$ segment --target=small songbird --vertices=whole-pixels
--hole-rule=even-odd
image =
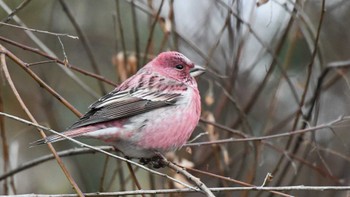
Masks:
[[[157,153],[165,153],[179,148],[186,143],[198,123],[200,117],[201,109],[200,95],[194,77],[203,73],[205,69],[193,63],[181,53],[172,51],[161,53],[137,72],[112,91],[101,98],[91,105],[88,112],[70,127],[61,134],[72,138],[79,137],[90,137],[102,140],[112,145],[126,156],[132,158],[151,158],[157,155]],[[53,135],[43,139],[39,140],[33,143],[36,144],[51,143],[64,140],[64,137],[57,135]]]

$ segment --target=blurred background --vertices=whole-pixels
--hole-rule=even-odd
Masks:
[[[208,72],[197,79],[202,97],[202,118],[188,145],[166,157],[181,165],[241,181],[245,183],[261,186],[268,172],[274,177],[265,185],[272,186],[312,185],[319,186],[335,186],[350,185],[349,128],[346,120],[350,110],[350,87],[348,70],[350,55],[350,20],[350,0],[209,0],[197,1],[175,0],[98,0],[73,1],[55,0],[0,0],[0,44],[25,63],[29,69],[80,112],[85,113],[90,104],[113,88],[162,51],[175,50],[181,52],[195,63],[206,67]],[[63,162],[83,192],[123,191],[136,189],[125,163],[101,154],[90,154],[63,157]],[[77,115],[43,87],[18,63],[6,57],[6,63],[13,82],[28,109],[39,124],[61,131],[78,119]],[[56,194],[75,193],[55,160],[38,164],[0,180],[0,194]],[[29,148],[31,142],[41,138],[36,129],[20,122],[1,117],[0,176],[25,163],[51,153],[46,145]],[[13,92],[5,75],[2,62],[1,71],[0,102],[1,111],[29,120]],[[136,174],[143,189],[181,188],[173,182],[140,169],[136,169]],[[199,178],[209,187],[240,187],[239,183],[188,170],[192,174]],[[290,191],[284,193],[299,196],[346,196],[347,191]],[[268,192],[219,192],[216,196],[275,196]],[[54,145],[57,151],[70,150],[79,147],[71,142],[60,142]],[[75,36],[80,38],[23,30],[3,23],[39,30]],[[280,134],[286,136],[257,140],[235,141],[235,139],[269,136]],[[293,132],[325,124],[330,128],[313,129],[294,136]],[[186,182],[185,178],[168,169],[159,170]],[[83,142],[96,146],[103,145],[103,143],[85,138]],[[50,59],[34,52],[39,51],[57,59]],[[192,196],[201,195],[192,193],[175,195]],[[333,122],[340,117],[346,117],[340,122]],[[234,139],[224,143],[216,140]],[[211,144],[191,144],[211,141]],[[92,73],[102,77],[96,77],[84,72]]]

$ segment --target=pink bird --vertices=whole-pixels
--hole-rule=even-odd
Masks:
[[[155,157],[159,153],[163,153],[175,150],[179,148],[186,143],[199,121],[201,110],[201,106],[200,97],[196,81],[194,77],[204,73],[204,68],[194,64],[189,59],[179,52],[163,52],[116,88],[111,92],[101,98],[90,106],[88,112],[62,134],[69,137],[90,137],[102,140],[114,146],[126,156],[132,158],[140,158],[145,159]],[[51,143],[66,139],[58,135],[53,135],[43,139],[36,141],[35,144]]]

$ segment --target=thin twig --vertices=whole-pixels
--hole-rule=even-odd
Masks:
[[[93,52],[92,53],[92,48],[87,36],[86,35],[81,29],[79,25],[73,15],[67,4],[66,4],[64,0],[59,0],[59,2],[70,21],[75,29],[87,54],[87,56],[91,64],[93,70],[97,75],[101,75],[101,73],[97,65],[97,61]],[[102,94],[106,94],[107,92],[101,81],[98,81],[98,84],[102,93]]]
[[[320,34],[321,36],[321,30],[323,23],[325,12],[325,0],[322,0],[321,10],[319,19],[318,24],[314,46],[312,53],[311,59],[307,66],[307,76],[304,90],[302,94],[301,100],[299,104],[299,109],[297,112],[293,127],[293,129],[295,129],[302,115],[302,109],[304,106],[309,87],[309,86],[311,79],[311,75],[314,68],[314,61],[315,61],[318,49]],[[294,145],[295,146],[291,146],[292,140],[295,138],[290,138],[287,143],[285,150],[291,149],[293,154],[296,154],[301,146],[302,140],[302,134],[297,140]],[[287,176],[283,176],[285,174],[290,166],[290,162],[286,162],[286,163],[281,169],[280,174],[283,175],[278,177],[278,179],[277,184],[282,182],[286,177]],[[306,117],[302,124],[301,128],[305,128],[309,125],[306,124],[310,121],[313,109],[309,109],[308,114],[311,116]],[[292,180],[294,179],[299,176],[295,176]],[[306,150],[304,154],[305,156],[306,154]],[[302,169],[302,166],[298,167]]]
[[[108,166],[109,158],[107,155],[104,161],[103,170],[101,175],[100,182],[99,190],[100,192],[107,191],[104,188],[104,184],[106,176],[107,172],[106,174]]]
[[[238,139],[234,138],[225,139],[207,142],[202,142],[187,144],[183,146],[196,146],[205,145],[216,144],[234,142],[238,142],[257,141],[268,140],[276,138],[286,137],[295,135],[302,134],[313,131],[316,131],[320,129],[326,128],[330,128],[343,121],[346,119],[350,118],[350,116],[345,116],[347,117],[339,117],[339,118],[328,123],[322,124],[318,126],[308,128],[294,131],[280,133],[272,135],[263,136],[259,137],[250,137]]]
[[[55,33],[43,30],[34,29],[26,27],[14,25],[2,22],[0,22],[0,25],[2,25],[6,26],[20,29],[28,31],[32,31],[33,32],[46,34],[56,36],[63,36],[68,37],[74,39],[79,39],[79,37],[77,36],[73,36],[68,34],[60,33]]]
[[[195,172],[201,174],[203,174],[207,176],[213,177],[229,182],[233,183],[246,187],[259,187],[248,183],[233,179],[229,177],[226,177],[222,176],[212,173],[205,171],[198,170],[193,168],[185,168],[189,171]],[[275,191],[272,190],[271,193],[287,197],[291,197],[291,195],[290,195]]]
[[[152,41],[153,35],[154,29],[155,31],[155,26],[157,23],[159,19],[160,12],[163,6],[164,2],[164,0],[162,0],[157,12],[154,18],[154,20],[150,28],[150,32],[148,38],[145,51],[144,53],[147,54],[149,53],[150,48]],[[147,59],[147,56],[145,56],[143,60],[143,64],[145,64]]]
[[[60,95],[52,88],[48,85],[39,77],[31,70],[29,69],[23,61],[9,51],[0,44],[1,50],[2,53],[5,54],[11,59],[19,65],[25,71],[38,83],[46,90],[50,93],[68,108],[76,115],[81,118],[82,114],[73,106],[65,99]]]
[[[30,63],[27,63],[27,67],[38,65],[52,63],[57,63],[57,61],[55,60],[46,60],[42,61]]]
[[[4,117],[0,117],[0,134],[2,145],[2,153],[3,167],[2,169],[4,173],[7,173],[10,165],[9,148],[7,137],[5,129],[5,124]],[[4,86],[0,85],[0,111],[4,111],[4,101],[3,99],[4,95],[3,91],[3,87]],[[8,195],[9,193],[8,189],[7,180],[5,180],[4,183],[3,188],[4,194]]]
[[[132,167],[130,163],[127,163],[127,166],[129,170],[131,177],[134,182],[134,183],[136,186],[138,190],[142,190],[142,188],[138,180]],[[144,197],[144,194],[141,195]]]
[[[12,176],[18,173],[30,168],[38,165],[47,161],[54,159],[54,155],[50,154],[48,155],[42,156],[33,160],[23,163],[18,166],[10,171],[9,171],[5,173],[0,176],[0,181],[1,181],[10,176]],[[87,148],[74,148],[68,150],[57,152],[58,156],[62,157],[60,158],[71,156],[90,153],[94,154],[98,151]],[[110,146],[100,146],[99,149],[110,152],[114,151],[114,147]]]
[[[6,23],[10,21],[14,15],[24,8],[31,0],[23,0],[25,1],[21,1],[23,2],[21,3],[14,9],[12,11],[7,17],[2,20],[2,22]]]
[[[54,56],[52,56],[38,49],[30,47],[14,41],[1,36],[0,35],[0,40],[15,46],[34,53],[49,59],[69,68],[87,76],[89,76],[102,81],[106,83],[115,87],[117,84],[110,80],[109,80],[102,76],[98,75],[94,73],[89,72],[75,66],[69,63],[68,64]],[[26,65],[28,66],[32,65],[30,64]]]
[[[94,91],[86,84],[71,71],[64,66],[59,64],[57,64],[67,75],[69,77],[79,85],[81,86],[81,88],[91,95],[98,99],[99,95]],[[44,51],[49,55],[53,57],[57,57],[54,52],[45,45],[32,31],[24,31],[30,39]],[[0,0],[0,5],[6,12],[10,14],[11,12],[11,10],[3,0]],[[18,16],[14,15],[13,18],[16,23],[23,27],[27,28],[26,26]]]
[[[350,191],[350,186],[309,186],[299,185],[297,186],[291,186],[269,187],[218,187],[208,188],[213,192],[221,192],[228,191],[232,192],[243,191]],[[93,197],[103,197],[120,196],[131,195],[150,194],[154,195],[159,194],[183,193],[194,193],[195,191],[188,189],[160,189],[158,190],[137,190],[133,191],[111,192],[85,193],[86,196]],[[19,195],[12,195],[15,197],[75,197],[75,194],[58,194],[54,195],[50,194],[23,194]]]
[[[127,59],[126,50],[126,46],[124,34],[123,26],[121,18],[120,7],[119,3],[121,2],[118,0],[115,1],[116,5],[116,16],[118,24],[118,28],[120,35],[122,48],[123,54],[124,65],[127,65]]]
[[[168,161],[165,157],[163,157],[163,161],[165,164],[165,165],[174,170],[175,170],[176,173],[179,173],[186,177],[189,180],[195,183],[206,195],[211,197],[215,197],[215,196],[212,192],[204,183],[200,181],[200,179],[187,172],[186,170],[178,166],[173,163]]]
[[[139,67],[141,62],[140,59],[140,43],[138,26],[137,21],[136,11],[134,3],[134,0],[131,0],[131,8],[132,20],[134,36],[135,49],[137,62],[138,67]]]

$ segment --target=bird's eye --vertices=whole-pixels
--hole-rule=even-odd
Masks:
[[[180,70],[184,68],[185,67],[181,64],[179,64],[175,66],[176,68]]]

